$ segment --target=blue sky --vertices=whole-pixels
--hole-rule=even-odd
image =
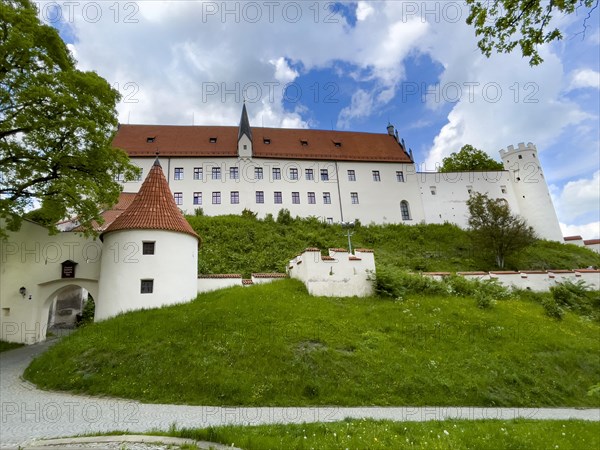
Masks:
[[[40,16],[58,29],[84,70],[95,70],[121,91],[123,99],[118,109],[121,122],[137,123],[237,125],[242,98],[245,94],[252,125],[351,130],[384,133],[388,121],[396,126],[423,170],[433,170],[442,158],[469,142],[497,159],[499,149],[522,142],[536,143],[564,234],[581,234],[586,238],[599,237],[600,145],[600,35],[598,10],[593,12],[583,36],[584,13],[553,19],[563,32],[564,40],[539,48],[546,62],[532,69],[518,52],[484,58],[477,47],[473,29],[464,23],[468,13],[460,1],[398,1],[390,2],[230,2],[160,1],[122,2],[40,3]]]

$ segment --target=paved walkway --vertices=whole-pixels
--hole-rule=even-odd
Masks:
[[[455,419],[511,419],[515,418],[548,419],[579,419],[600,421],[600,409],[536,408],[423,407],[224,407],[145,404],[127,400],[93,397],[42,391],[19,377],[32,359],[57,341],[51,341],[0,353],[0,448],[16,447],[40,438],[52,438],[77,435],[88,433],[113,431],[146,432],[156,429],[165,430],[175,423],[177,427],[202,427],[231,424],[292,423],[342,420],[347,417],[415,421]]]

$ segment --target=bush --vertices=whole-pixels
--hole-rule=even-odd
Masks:
[[[289,210],[284,208],[279,211],[277,217],[277,223],[287,225],[293,223],[294,219],[293,219]]]
[[[81,319],[78,323],[78,326],[82,326],[91,323],[93,323],[94,319],[95,311],[95,303],[92,297],[89,295],[87,300],[84,304],[83,309],[81,315]]]
[[[557,320],[561,320],[564,314],[564,310],[558,305],[554,298],[549,297],[542,300],[542,305],[544,308],[546,315]]]
[[[203,208],[199,207],[194,209],[194,215],[198,217],[204,216],[204,213]]]
[[[475,296],[476,301],[478,308],[482,309],[486,309],[490,308],[493,304],[494,300],[493,299],[489,294],[482,292],[478,292]]]
[[[256,219],[257,217],[257,213],[250,210],[251,209],[246,208],[242,211],[241,215],[242,217],[250,219]]]
[[[553,299],[558,306],[569,310],[576,313],[598,319],[600,316],[600,297],[597,291],[593,292],[583,280],[579,280],[575,283],[568,280],[550,288],[550,292]]]
[[[375,291],[381,295],[399,300],[403,299],[406,295],[413,294],[445,295],[449,294],[443,282],[437,281],[430,277],[408,272],[394,268],[386,267],[377,268],[375,275]]]

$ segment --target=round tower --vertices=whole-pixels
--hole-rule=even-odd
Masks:
[[[536,232],[540,238],[563,242],[563,238],[554,207],[538,156],[536,146],[531,143],[519,143],[516,149],[512,144],[505,149],[500,150],[500,154],[505,170],[509,171],[511,184],[517,200],[520,214]]]
[[[152,308],[189,301],[197,296],[197,284],[198,236],[185,219],[176,204],[157,158],[139,191],[129,207],[109,225],[99,238],[103,241],[98,298],[96,303],[95,320],[102,320],[126,311]]]

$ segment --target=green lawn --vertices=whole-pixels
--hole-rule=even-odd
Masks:
[[[248,217],[236,216],[197,217],[188,215],[187,220],[203,239],[199,255],[199,273],[240,273],[248,276],[253,272],[284,272],[288,262],[293,256],[308,247],[317,247],[325,251],[329,248],[341,247],[346,248],[348,244],[345,232],[339,225],[326,225],[315,218],[301,219],[289,219],[281,223],[271,220],[259,220]],[[354,229],[352,240],[354,248],[366,247],[374,249],[377,266],[389,266],[416,271],[463,271],[496,269],[493,256],[487,253],[488,248],[474,248],[467,232],[452,224],[370,225],[365,224]],[[534,245],[506,259],[506,269],[570,269],[600,266],[600,256],[585,248],[548,241],[537,241]]]
[[[201,295],[190,304],[131,313],[81,328],[35,360],[25,372],[25,378],[44,388],[137,399],[147,402],[214,405],[416,405],[529,406],[600,406],[600,396],[587,396],[588,389],[600,381],[600,324],[567,312],[561,322],[547,317],[540,303],[528,300],[502,300],[489,309],[478,309],[474,298],[413,296],[398,302],[375,297],[363,299],[318,298],[309,296],[302,284],[294,280],[283,280],[271,284],[228,289]]]
[[[495,420],[477,421],[458,421],[400,422],[364,420],[347,420],[342,422],[305,424],[246,426],[229,426],[195,430],[191,429],[173,430],[166,435],[209,441],[251,450],[262,450],[317,449],[321,450],[356,449],[382,450],[395,449],[472,449],[483,450],[514,449],[549,449],[576,450],[600,448],[600,424],[596,422],[574,421]]]

